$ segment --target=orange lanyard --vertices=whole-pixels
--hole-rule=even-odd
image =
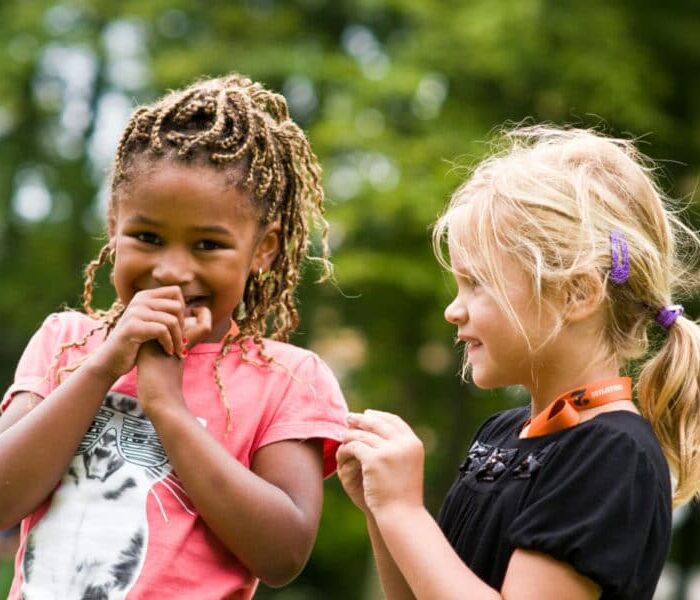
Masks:
[[[528,419],[524,426],[530,425],[526,437],[534,437],[548,434],[577,425],[580,420],[579,411],[600,406],[615,401],[632,399],[631,378],[627,377],[617,377],[600,381],[589,385],[567,391],[558,397],[533,419]]]

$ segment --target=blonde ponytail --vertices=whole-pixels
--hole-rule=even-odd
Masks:
[[[508,302],[508,286],[501,275],[500,255],[509,255],[532,280],[534,300],[554,317],[551,336],[560,331],[565,317],[556,301],[562,287],[579,275],[597,273],[601,280],[607,316],[596,359],[626,366],[641,364],[636,396],[643,416],[650,422],[676,479],[674,502],[679,504],[700,495],[700,324],[680,315],[673,324],[665,320],[677,307],[667,305],[654,324],[654,312],[677,298],[695,297],[700,290],[700,236],[679,217],[680,208],[662,192],[656,180],[657,167],[635,147],[633,141],[608,137],[596,131],[538,125],[505,130],[494,142],[501,150],[478,164],[464,184],[455,192],[448,209],[434,227],[434,249],[441,263],[450,269],[450,260],[443,254],[443,240],[459,252],[459,260],[484,281],[514,326],[524,329]],[[616,281],[611,271],[614,261],[613,232],[630,257],[624,282]],[[668,328],[662,344],[650,344],[650,338],[661,323]],[[470,263],[472,255],[481,259]]]
[[[700,489],[700,326],[691,320],[680,316],[668,330],[668,337],[658,352],[642,365],[637,384],[637,396],[641,413],[651,424],[676,480],[676,487],[674,495],[674,505],[682,504],[697,496]]]

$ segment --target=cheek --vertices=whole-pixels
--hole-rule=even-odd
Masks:
[[[117,293],[119,300],[126,305],[131,299],[133,295],[133,287],[135,275],[133,266],[125,256],[118,253],[115,262],[112,266],[110,280]]]

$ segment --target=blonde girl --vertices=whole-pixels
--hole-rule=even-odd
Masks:
[[[458,190],[434,230],[434,245],[440,262],[454,275],[458,293],[444,314],[466,346],[464,367],[479,388],[523,385],[530,394],[530,405],[498,413],[481,425],[435,522],[422,505],[423,448],[409,426],[395,415],[371,410],[349,416],[350,430],[338,452],[339,473],[346,492],[365,513],[380,575],[388,599],[532,598],[537,599],[651,599],[669,547],[672,500],[681,504],[696,495],[700,486],[700,327],[686,315],[678,300],[696,282],[698,237],[681,223],[653,180],[653,167],[628,141],[609,138],[592,131],[534,126],[504,133],[505,149],[484,160]],[[673,492],[668,466],[676,477]],[[621,375],[636,372],[635,381]]]
[[[307,249],[309,228],[315,220],[322,228],[323,253],[319,260],[327,267],[326,236],[319,165],[301,129],[291,120],[283,97],[244,77],[237,75],[203,80],[135,110],[116,151],[108,213],[108,242],[86,270],[84,312],[65,312],[49,316],[24,351],[14,382],[3,398],[0,425],[0,530],[22,519],[21,540],[10,598],[188,599],[252,597],[259,579],[272,586],[285,585],[302,569],[313,545],[321,509],[322,478],[335,470],[334,454],[344,429],[345,404],[335,378],[318,356],[284,342],[298,321],[293,294]],[[95,310],[90,306],[95,273],[102,266],[109,268],[117,299],[108,311]]]

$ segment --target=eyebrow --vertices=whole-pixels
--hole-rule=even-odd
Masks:
[[[227,228],[219,225],[204,225],[200,226],[192,226],[191,230],[198,233],[207,234],[215,234],[230,235],[231,231]],[[158,221],[143,215],[136,215],[129,218],[127,222],[131,224],[140,224],[154,227],[158,227],[162,226],[162,223]]]

